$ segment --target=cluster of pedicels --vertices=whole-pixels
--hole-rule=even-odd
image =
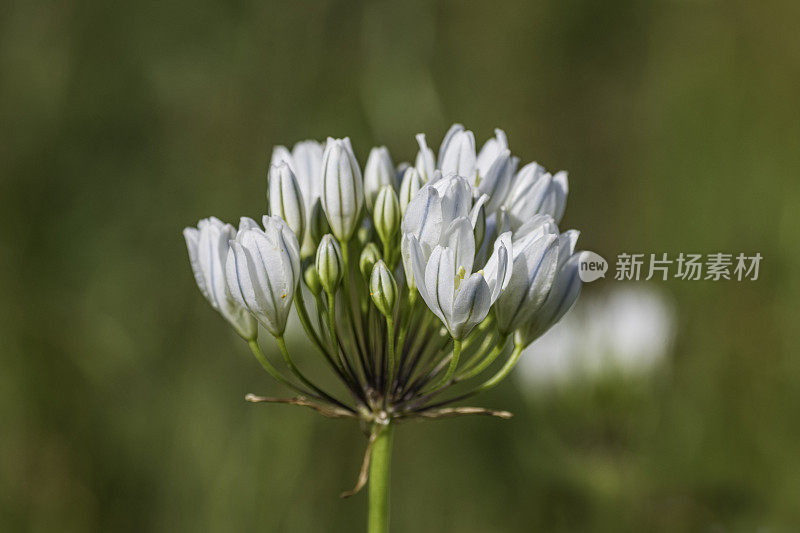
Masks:
[[[448,405],[497,385],[511,370],[525,348],[561,318],[577,300],[581,287],[576,230],[558,232],[568,193],[567,172],[550,173],[535,161],[519,168],[519,159],[511,154],[504,131],[498,129],[478,152],[473,133],[457,123],[447,132],[436,155],[423,134],[415,136],[420,147],[414,163],[395,166],[386,147],[372,148],[362,172],[348,138],[298,142],[293,148],[275,147],[268,171],[267,211],[260,224],[243,216],[237,229],[212,217],[184,230],[193,272],[202,294],[247,342],[262,366],[278,380],[300,394],[290,399],[247,395],[250,401],[291,403],[310,407],[328,416],[355,418],[372,425],[410,417],[434,418],[464,414],[510,415],[506,412]],[[340,396],[309,379],[297,364],[283,340],[292,307],[319,357],[346,390]],[[286,369],[282,372],[262,351],[257,340],[260,323],[276,339]]]

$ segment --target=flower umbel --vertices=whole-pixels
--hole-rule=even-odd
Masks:
[[[260,364],[284,385],[300,394],[289,399],[247,395],[252,402],[288,403],[308,407],[330,417],[359,419],[370,428],[370,441],[356,491],[367,482],[372,452],[381,455],[371,472],[371,487],[384,487],[391,428],[398,420],[480,414],[508,418],[509,412],[451,405],[500,383],[514,367],[524,349],[553,325],[573,306],[581,288],[575,229],[561,233],[557,226],[564,213],[568,188],[566,172],[550,173],[534,162],[517,169],[520,159],[512,154],[505,133],[500,129],[477,152],[474,134],[457,123],[446,133],[437,157],[422,133],[416,137],[419,148],[413,166],[405,162],[395,167],[387,147],[372,148],[363,173],[349,139],[328,139],[324,144],[305,140],[292,148],[275,147],[268,171],[268,200],[262,226],[243,217],[238,230],[212,217],[184,231],[195,279],[205,298],[246,339]],[[319,359],[344,387],[345,395],[326,390],[308,379],[293,359],[283,337],[292,306]],[[256,338],[259,323],[276,339],[285,367],[283,371],[263,353]],[[376,515],[370,510],[370,531],[385,532],[385,499],[375,494]],[[315,359],[304,357],[303,365],[315,365]]]

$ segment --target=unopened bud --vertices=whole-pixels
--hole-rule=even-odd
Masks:
[[[396,193],[391,186],[384,186],[380,191],[375,201],[373,218],[375,229],[381,242],[388,243],[392,241],[396,235],[400,227],[401,217],[401,212],[398,198]]]
[[[395,304],[397,300],[397,285],[393,276],[384,262],[380,260],[375,265],[372,271],[369,284],[371,297],[373,302],[379,311],[386,317],[391,317],[394,311]]]
[[[344,272],[343,261],[340,247],[338,243],[331,234],[326,234],[322,239],[317,250],[315,265],[322,286],[326,293],[330,294],[334,294],[342,280]]]
[[[276,165],[271,165],[268,174],[268,200],[269,214],[283,219],[299,240],[303,240],[305,228],[305,209],[301,191],[294,173],[288,165],[283,161]]]
[[[368,211],[373,212],[375,201],[379,193],[384,186],[395,186],[396,181],[394,168],[387,148],[382,146],[373,148],[370,153],[365,167],[364,176],[364,194]]]
[[[357,228],[364,199],[362,175],[352,150],[349,139],[335,139],[329,138],[326,143],[322,164],[322,205],[333,233],[341,242],[348,242]]]

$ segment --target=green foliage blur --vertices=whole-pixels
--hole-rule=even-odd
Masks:
[[[203,301],[190,272],[181,229],[212,213],[228,221],[265,213],[266,168],[272,146],[309,138],[350,135],[362,165],[371,146],[386,143],[396,162],[415,157],[414,133],[426,132],[435,148],[451,122],[462,122],[482,140],[504,127],[516,155],[570,171],[570,195],[564,226],[582,229],[581,246],[612,259],[620,252],[760,252],[764,257],[758,282],[652,282],[676,301],[678,340],[664,367],[642,378],[612,376],[531,396],[518,378],[473,401],[475,405],[513,410],[512,421],[479,418],[410,423],[397,428],[393,469],[393,529],[398,532],[735,531],[797,531],[800,526],[800,345],[797,325],[800,248],[800,43],[798,2],[584,0],[495,2],[336,2],[9,0],[0,9],[0,221],[0,528],[4,531],[171,531],[351,532],[364,530],[366,495],[340,501],[338,493],[353,486],[366,441],[355,423],[327,420],[301,408],[246,404],[244,394],[287,394],[265,374],[227,324]],[[288,343],[302,362],[321,368],[295,327]],[[587,293],[615,283],[608,279],[586,287]]]

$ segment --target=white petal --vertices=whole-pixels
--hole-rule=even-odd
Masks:
[[[426,289],[428,296],[426,302],[431,310],[447,325],[447,318],[451,315],[455,283],[452,252],[438,245],[432,252],[425,269],[424,276]]]
[[[442,206],[442,215],[447,224],[459,217],[469,215],[472,205],[472,188],[467,179],[460,176],[452,175],[441,179],[433,183],[429,186],[437,190],[441,198]]]
[[[473,264],[475,253],[475,246],[473,228],[470,220],[465,217],[460,217],[451,223],[443,235],[447,248],[452,251],[454,259],[454,273],[459,274],[462,267],[467,275],[472,273]]]
[[[510,263],[513,250],[511,240],[511,236],[510,232],[505,232],[495,240],[493,252],[486,264],[484,268],[484,273],[488,285],[491,291],[491,302],[496,301],[502,290],[506,289],[512,277],[512,266]]]
[[[495,137],[488,139],[481,149],[477,157],[476,165],[480,176],[484,177],[495,160],[501,152],[508,149],[508,143],[505,133],[499,129],[495,129]]]
[[[320,196],[321,192],[321,167],[323,148],[321,144],[316,141],[310,140],[300,142],[295,144],[292,151],[292,155],[295,167],[294,169],[305,203],[306,213],[309,214],[311,208],[315,202]]]
[[[559,246],[558,255],[558,269],[560,270],[566,262],[574,253],[577,241],[580,235],[578,230],[571,229],[564,232],[559,235],[558,248]]]
[[[533,316],[541,307],[553,283],[557,270],[557,261],[558,253],[556,234],[548,234],[535,239],[526,241],[523,248],[515,243],[513,266],[511,280],[506,290],[502,293],[495,306],[499,329],[504,333],[509,333],[531,320]]]
[[[452,125],[445,135],[441,144],[438,156],[437,164],[436,166],[441,169],[443,165],[444,156],[448,146],[455,135],[460,132],[464,130],[463,125],[457,123]]]
[[[461,283],[454,305],[451,323],[451,332],[455,338],[464,338],[476,324],[480,323],[488,314],[491,304],[491,297],[489,288],[483,275],[479,272],[473,274]]]
[[[475,164],[476,160],[474,134],[470,131],[466,130],[455,133],[450,140],[445,150],[443,161],[440,166],[442,173],[446,176],[453,174],[469,179],[472,185],[476,176]]]
[[[416,157],[415,166],[423,182],[429,181],[433,176],[436,164],[433,152],[427,145],[425,135],[420,133],[415,137],[419,145],[419,151]]]
[[[294,161],[292,155],[286,147],[281,145],[273,147],[273,150],[270,162],[270,166],[276,166],[283,162],[290,166],[294,172],[295,168],[294,167]]]
[[[190,264],[198,287],[205,298],[211,302],[209,291],[206,285],[204,275],[198,258],[199,230],[192,227],[186,227],[183,232],[185,239],[190,260]]]
[[[544,171],[542,167],[534,162],[522,168],[517,175],[512,188],[506,199],[505,204],[511,219],[512,226],[515,230],[539,211],[549,190],[552,176]]]
[[[520,330],[520,338],[525,346],[540,336],[561,319],[572,307],[580,294],[582,283],[579,276],[579,266],[583,252],[573,255],[558,272],[550,291],[545,301],[538,312],[534,314],[532,320]]]
[[[444,223],[442,212],[442,202],[438,192],[433,188],[426,185],[409,205],[403,218],[401,228],[404,234],[414,235],[420,242],[427,257],[440,240]]]
[[[301,190],[294,173],[285,163],[281,163],[277,166],[271,166],[268,175],[269,196],[268,194],[269,211],[272,215],[281,217],[297,235],[304,236],[306,220],[305,205]]]
[[[518,158],[511,158],[509,150],[505,150],[498,155],[485,174],[483,175],[479,184],[479,190],[483,193],[489,195],[491,199],[486,208],[491,212],[493,212],[502,205],[508,194],[511,184],[515,167],[518,161]]]
[[[567,172],[563,171],[559,171],[553,178],[551,188],[553,189],[555,201],[554,202],[553,217],[558,224],[561,220],[565,210],[568,191],[568,181]]]
[[[368,211],[372,212],[374,208],[374,202],[379,192],[384,186],[389,185],[396,189],[397,185],[394,167],[388,150],[385,146],[373,148],[370,152],[365,169],[364,176],[364,189],[365,199]]]
[[[248,229],[260,229],[258,223],[254,220],[248,217],[241,217],[240,220],[239,227],[238,231],[241,232]]]

